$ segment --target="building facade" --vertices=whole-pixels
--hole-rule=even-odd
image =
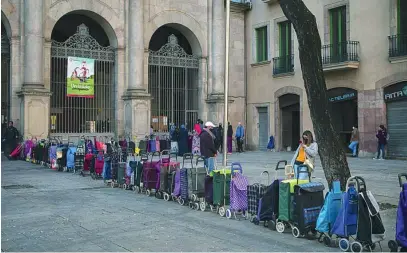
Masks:
[[[141,137],[149,133],[151,125],[156,132],[167,132],[171,122],[177,125],[186,124],[189,129],[198,118],[219,123],[223,122],[225,46],[225,6],[222,0],[29,0],[3,0],[2,8],[2,120],[11,119],[25,137],[77,137],[81,135],[102,136],[124,135]],[[360,132],[359,155],[369,155],[376,151],[375,132],[380,124],[386,125],[389,132],[388,154],[398,157],[407,156],[407,76],[407,6],[404,0],[303,0],[316,18],[322,44],[322,58],[329,99],[333,108],[334,125],[346,150],[352,126],[358,125]],[[277,0],[231,0],[229,100],[229,120],[235,127],[238,121],[246,125],[246,144],[249,149],[265,149],[270,135],[275,137],[277,150],[295,150],[303,130],[313,128],[302,77],[295,31],[284,15]],[[75,68],[72,62],[78,62]]]
[[[223,121],[223,114],[225,54],[225,7],[223,1],[201,0],[89,0],[84,1],[70,0],[3,0],[2,5],[2,120],[11,119],[26,138],[33,136],[40,138],[51,136],[62,138],[86,135],[103,136],[122,135],[143,137],[150,132],[150,125],[158,132],[168,132],[170,122],[178,125],[186,124],[191,129],[197,118],[208,119],[216,123]],[[244,71],[245,58],[244,15],[250,6],[239,1],[233,0],[231,17],[231,74],[230,122],[244,121],[245,114]]]
[[[309,10],[315,15],[321,39],[323,68],[329,97],[333,111],[333,124],[341,138],[343,148],[349,152],[348,147],[353,126],[358,126],[360,133],[359,155],[371,155],[377,151],[376,131],[381,123],[388,127],[389,137],[387,152],[394,157],[407,157],[407,149],[405,144],[407,140],[407,2],[402,0],[381,1],[377,0],[327,0],[323,1],[313,0],[303,0]],[[273,0],[253,0],[251,11],[246,13],[246,32],[247,44],[251,45],[251,49],[246,51],[246,57],[249,62],[246,69],[248,78],[247,101],[247,121],[252,123],[247,125],[248,145],[254,148],[266,148],[269,135],[275,136],[277,150],[295,149],[301,136],[302,131],[313,128],[303,82],[298,52],[298,44],[294,29],[285,17],[277,1]]]

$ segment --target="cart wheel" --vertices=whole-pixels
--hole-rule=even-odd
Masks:
[[[201,203],[200,201],[200,209],[203,213],[206,209],[206,202],[202,201]]]
[[[223,207],[220,207],[218,211],[219,211],[219,215],[222,217],[224,217],[226,213],[226,211],[225,207],[221,206]]]
[[[283,222],[277,222],[276,224],[276,228],[277,232],[282,233],[285,231],[285,226]]]
[[[138,186],[134,186],[134,189],[135,193],[140,193],[140,187]]]
[[[165,193],[163,194],[163,198],[165,201],[169,201],[170,197],[171,196],[167,193]]]
[[[293,227],[292,230],[292,235],[296,238],[300,237],[300,232],[298,228],[297,227]]]
[[[241,214],[243,218],[247,220],[248,219],[248,215],[247,211],[242,211],[242,213]]]
[[[182,199],[181,196],[178,200],[178,203],[183,206],[185,203],[184,199]]]
[[[344,238],[343,238],[339,240],[339,248],[343,251],[345,252],[349,250],[349,240]]]
[[[145,193],[146,193],[147,196],[150,196],[151,193],[149,189],[147,189]]]
[[[115,183],[113,182],[110,183],[111,187],[111,188],[115,188]]]
[[[136,187],[134,186],[132,186],[131,189],[132,191],[136,191]]]
[[[331,238],[327,236],[324,236],[323,241],[324,245],[328,247],[332,246],[331,245]]]
[[[268,227],[268,221],[264,221],[263,224],[264,227]]]
[[[375,250],[376,246],[376,244],[374,243],[372,244],[367,246],[367,249],[371,251],[371,252]]]
[[[388,243],[388,246],[392,253],[393,252],[397,252],[398,248],[398,243],[396,241],[392,240],[391,239]]]
[[[196,202],[195,204],[195,208],[198,212],[200,209],[200,204]]]
[[[226,209],[226,218],[229,219],[232,217],[232,213],[230,209]]]
[[[210,209],[212,213],[213,212],[216,211],[213,209],[215,209],[213,205],[210,205]]]
[[[198,198],[197,197],[197,196],[194,194],[191,195],[191,200],[195,202],[195,200],[196,202]]]
[[[253,222],[255,225],[259,225],[260,223],[260,222],[257,217],[258,216],[253,217],[252,223]]]
[[[268,228],[274,231],[276,230],[276,224],[274,220],[269,220],[268,223]]]
[[[172,196],[172,201],[178,201],[178,199],[174,196]]]
[[[159,199],[162,199],[162,193],[160,191],[156,191],[158,192],[155,192],[155,197]]]
[[[351,246],[351,251],[355,253],[360,252],[362,252],[363,248],[362,244],[359,242],[356,241],[352,243]]]
[[[123,190],[127,190],[128,188],[127,184],[123,184],[123,187],[122,185]]]

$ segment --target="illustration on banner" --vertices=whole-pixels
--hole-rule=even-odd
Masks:
[[[94,59],[85,58],[77,57],[68,57],[68,63],[67,67],[68,69],[67,74],[68,72],[67,81],[67,96],[71,97],[94,98]]]

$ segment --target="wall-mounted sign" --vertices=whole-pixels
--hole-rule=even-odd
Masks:
[[[349,88],[334,88],[329,90],[328,89],[327,93],[329,101],[335,103],[335,102],[339,102],[356,99],[357,97],[357,91]]]
[[[407,99],[407,82],[403,82],[401,83],[395,84],[388,87],[384,88],[384,100],[387,102],[404,99]]]

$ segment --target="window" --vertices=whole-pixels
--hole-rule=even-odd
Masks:
[[[291,24],[289,21],[286,21],[278,23],[278,33],[279,53],[279,57],[273,59],[273,74],[276,75],[286,73],[290,73],[294,71],[292,52],[292,41],[291,34],[292,36]]]
[[[256,59],[255,57],[256,62],[263,62],[268,60],[268,28],[267,26],[263,26],[255,29],[256,43]]]
[[[341,62],[346,60],[347,51],[346,24],[346,6],[342,6],[337,8],[332,9],[329,11],[330,21],[330,39],[331,49],[330,47],[331,62]]]
[[[397,33],[401,35],[407,35],[407,1],[403,0],[398,0],[397,5]]]

